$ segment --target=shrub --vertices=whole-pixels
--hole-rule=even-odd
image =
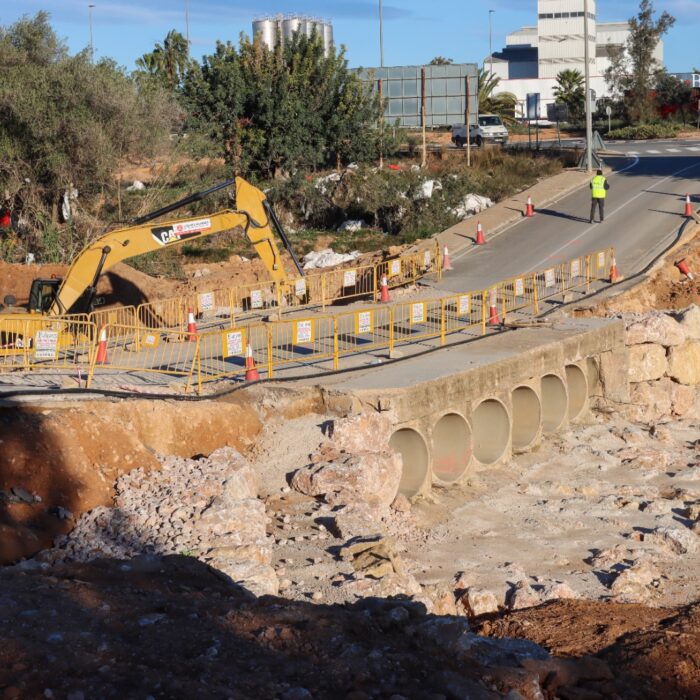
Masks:
[[[674,138],[683,129],[679,124],[669,123],[663,124],[643,124],[635,126],[629,126],[622,128],[613,130],[605,136],[610,139],[629,140],[638,140],[662,138]]]

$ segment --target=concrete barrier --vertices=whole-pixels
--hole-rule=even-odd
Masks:
[[[446,484],[452,483],[460,479],[466,471],[471,460],[472,452],[472,432],[468,422],[460,413],[450,412],[439,418],[432,430],[432,472],[435,479]]]
[[[403,469],[398,492],[409,498],[415,496],[425,488],[429,473],[430,459],[427,443],[421,434],[413,428],[401,428],[393,433],[389,442],[391,448],[400,453],[403,461]]]
[[[544,433],[553,433],[560,429],[566,420],[568,412],[568,400],[566,386],[563,380],[557,374],[545,374],[541,380],[542,427]]]
[[[475,459],[483,465],[491,465],[496,463],[504,456],[510,444],[511,428],[511,422],[506,408],[502,402],[493,398],[489,398],[478,404],[474,410],[472,420]]]
[[[574,421],[581,417],[586,411],[588,406],[588,382],[584,372],[577,364],[570,364],[565,367],[565,371],[568,397],[568,417],[569,421]]]
[[[523,385],[514,388],[511,394],[512,410],[512,449],[517,452],[529,449],[536,443],[541,433],[541,427],[542,411],[540,399],[537,393],[531,386]]]

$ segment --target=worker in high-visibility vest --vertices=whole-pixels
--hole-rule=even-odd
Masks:
[[[607,192],[610,188],[608,181],[604,176],[602,170],[598,169],[595,175],[590,182],[591,196],[592,197],[589,223],[593,223],[594,219],[596,204],[599,210],[600,222],[602,223],[604,219],[604,205]]]

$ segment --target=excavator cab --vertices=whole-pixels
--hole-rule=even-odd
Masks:
[[[33,280],[29,297],[28,310],[32,313],[48,313],[56,299],[63,280],[59,278]],[[101,297],[96,297],[94,287],[88,287],[69,309],[64,310],[63,313],[69,314],[90,313],[96,306],[100,306],[105,300]]]

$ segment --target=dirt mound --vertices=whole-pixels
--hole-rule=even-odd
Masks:
[[[513,637],[527,639],[543,646],[556,656],[575,657],[593,655],[606,661],[617,674],[616,691],[623,697],[648,697],[680,700],[700,697],[700,602],[677,610],[650,608],[644,606],[567,600],[509,613],[499,617],[484,617],[476,625],[475,632],[494,637]]]

